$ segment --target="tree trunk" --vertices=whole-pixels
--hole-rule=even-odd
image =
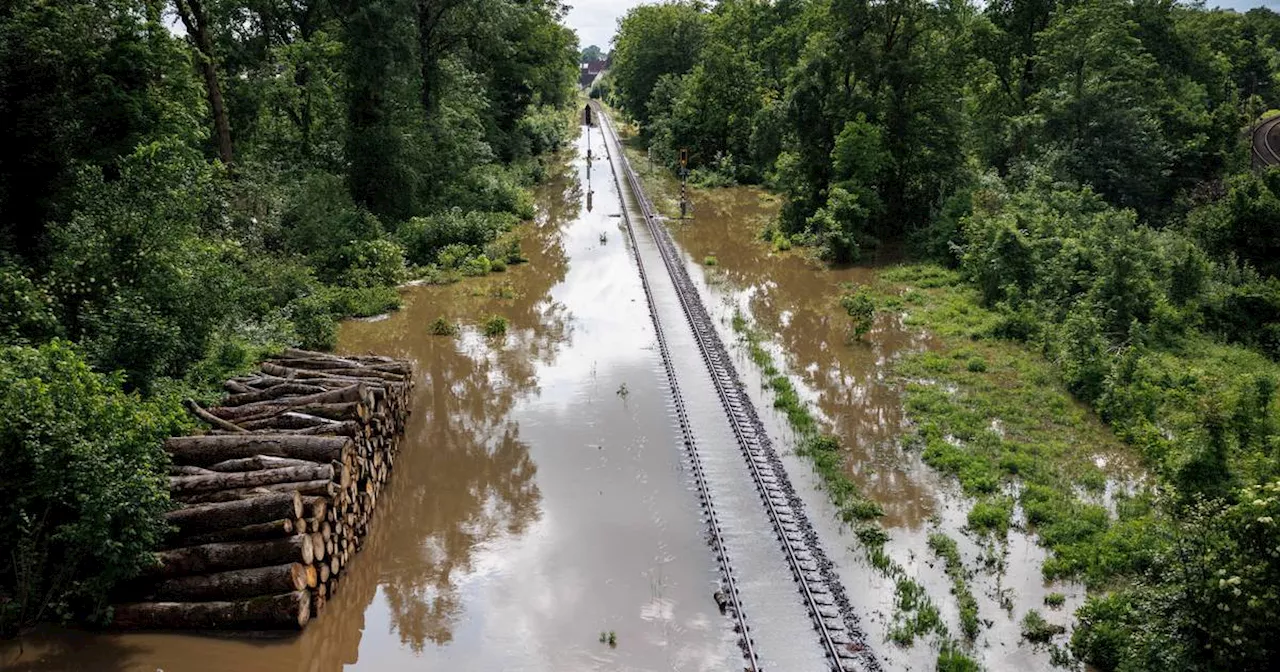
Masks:
[[[227,502],[259,496],[263,494],[296,492],[304,496],[335,497],[340,489],[337,483],[327,479],[314,480],[263,485],[251,488],[241,488],[174,496],[177,500],[191,504],[197,504],[215,502]]]
[[[313,415],[290,411],[276,415],[250,420],[241,420],[241,426],[247,429],[255,431],[284,431],[292,434],[304,429],[309,429],[341,424],[341,422]]]
[[[355,384],[336,390],[324,390],[308,395],[266,400],[233,406],[224,406],[211,409],[210,413],[224,420],[233,420],[261,414],[276,414],[293,408],[316,404],[334,404],[348,402],[358,402],[369,403],[374,400],[370,391],[361,384]],[[293,385],[289,387],[304,387]]]
[[[323,387],[298,383],[286,383],[264,389],[234,394],[226,398],[220,406],[225,407],[233,407],[253,403],[272,400],[291,395],[307,395],[326,391]]]
[[[279,538],[289,536],[296,532],[295,521],[301,519],[286,519],[272,521],[176,538],[166,545],[170,548],[184,547],[216,543],[239,541],[253,541]]]
[[[251,457],[227,460],[209,466],[204,472],[241,472],[276,469],[292,467],[301,467],[316,466],[314,462],[296,459],[260,455]]]
[[[209,32],[209,19],[200,0],[174,0],[181,21],[197,53],[197,57],[206,85],[206,91],[214,126],[214,134],[220,159],[226,166],[231,166],[233,162],[232,142],[229,121],[218,79],[212,38]]]
[[[306,510],[299,492],[278,494],[267,494],[257,497],[227,502],[188,507],[167,513],[165,517],[168,523],[177,526],[179,535],[192,535],[268,522],[281,519],[303,517]]]
[[[311,537],[307,535],[296,535],[283,539],[263,541],[214,543],[159,552],[154,555],[160,564],[146,571],[147,577],[175,577],[297,562],[310,565],[314,560],[314,550]]]
[[[144,593],[147,599],[163,601],[189,601],[194,602],[241,599],[266,595],[275,595],[303,590],[308,587],[308,566],[296,562],[284,564],[170,579],[158,583]]]
[[[158,602],[114,605],[113,628],[129,630],[154,629],[199,629],[203,630],[232,629],[296,630],[304,627],[310,618],[311,603],[309,591],[297,591],[280,595],[260,597],[230,602]]]
[[[178,464],[205,466],[231,459],[261,455],[293,458],[322,463],[341,461],[345,453],[351,450],[354,445],[351,439],[345,437],[297,436],[286,434],[233,434],[229,435],[211,435],[171,438],[165,441],[164,447]]]
[[[333,480],[335,473],[332,465],[308,464],[304,466],[294,466],[254,471],[245,471],[218,473],[206,475],[172,477],[168,478],[170,493],[176,497],[181,497],[186,494],[232,489],[251,488],[272,484],[319,480]]]

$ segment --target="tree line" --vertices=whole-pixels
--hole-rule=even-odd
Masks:
[[[1067,386],[1144,455],[1157,487],[1119,508],[1118,519],[1031,520],[1081,548],[1079,557],[1054,557],[1045,572],[1088,579],[1096,593],[1079,613],[1071,648],[1077,658],[1104,670],[1265,669],[1276,654],[1280,568],[1274,549],[1280,442],[1274,361],[1280,356],[1280,171],[1254,169],[1249,137],[1256,123],[1280,113],[1280,15],[1262,7],[1242,14],[1174,0],[725,0],[671,2],[634,8],[620,21],[610,75],[594,91],[635,119],[656,161],[675,167],[679,148],[688,148],[692,180],[706,185],[763,184],[786,197],[781,215],[763,234],[778,249],[804,244],[832,264],[867,259],[888,242],[960,271],[996,318],[987,337],[1019,341],[1046,354]],[[1020,498],[1026,511],[1042,510],[1030,488]]]
[[[499,270],[523,258],[507,231],[533,213],[529,188],[545,174],[545,156],[567,140],[579,55],[576,37],[561,22],[567,9],[559,0],[15,0],[0,7],[0,276],[0,489],[0,633],[9,634],[41,618],[98,615],[109,586],[135,573],[162,531],[159,515],[169,507],[159,439],[188,427],[178,402],[182,396],[208,397],[227,375],[284,346],[332,347],[341,316],[378,314],[399,305],[395,286],[414,276],[437,282]]]

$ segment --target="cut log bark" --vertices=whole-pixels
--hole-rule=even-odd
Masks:
[[[198,629],[205,630],[228,629],[296,630],[304,627],[309,620],[311,611],[310,593],[305,590],[279,595],[257,597],[235,601],[201,602],[153,602],[114,605],[112,627],[125,630],[158,629]]]
[[[202,408],[193,399],[186,399],[182,402],[188,411],[201,420],[217,429],[235,433],[240,433],[248,431],[233,423],[216,416]]]
[[[264,494],[297,492],[302,495],[309,496],[336,497],[340,489],[339,485],[329,479],[312,480],[310,481],[271,484],[254,487],[186,494],[172,496],[184,503],[195,504],[214,502],[226,502],[255,497]]]
[[[176,538],[165,546],[172,548],[236,541],[253,541],[285,537],[301,531],[296,529],[295,519],[281,519],[279,520],[193,535]]]
[[[363,436],[364,432],[360,423],[356,421],[345,421],[341,422],[329,422],[323,423],[310,427],[296,430],[290,433],[296,435],[321,435],[344,436],[352,437]]]
[[[282,366],[268,362],[263,364],[261,368],[264,373],[293,381],[308,381],[314,379],[349,378],[354,379],[368,379],[392,382],[402,382],[406,379],[405,375],[364,368],[342,368],[323,371],[308,370]]]
[[[252,391],[252,388],[240,382],[233,380],[228,380],[224,382],[224,389],[232,393],[247,393]]]
[[[368,389],[359,383],[335,390],[325,390],[305,396],[290,396],[239,405],[217,407],[208,412],[225,420],[234,420],[264,414],[275,414],[289,409],[316,404],[330,404],[352,402],[368,403],[372,401],[372,397]]]
[[[326,391],[324,387],[299,383],[284,383],[260,390],[255,389],[244,386],[249,391],[228,396],[222,403],[221,407],[237,407],[242,405],[278,399],[282,397],[308,395]]]
[[[170,476],[189,476],[204,475],[214,473],[213,471],[199,467],[178,465],[171,465],[168,469]]]
[[[301,518],[305,512],[302,499],[298,492],[265,494],[261,496],[222,503],[215,503],[189,507],[169,512],[165,516],[166,522],[176,526],[178,535],[192,535],[268,522],[284,518]]]
[[[263,455],[294,458],[323,463],[341,460],[345,452],[351,449],[354,443],[347,437],[297,436],[286,434],[253,434],[241,435],[231,435],[176,437],[166,440],[164,447],[178,464],[206,466],[230,459]]]
[[[307,429],[314,427],[335,426],[341,424],[340,422],[321,417],[293,411],[287,411],[276,415],[270,415],[255,419],[240,420],[241,426],[252,431],[266,431],[279,432],[286,431],[292,434],[296,434],[296,430]]]
[[[303,460],[263,455],[257,455],[252,457],[227,460],[209,466],[205,473],[214,472],[240,472],[282,468],[316,466],[314,462]]]
[[[180,498],[188,494],[242,488],[254,488],[271,484],[334,479],[335,471],[331,465],[324,465],[308,463],[304,466],[294,466],[254,471],[240,471],[191,476],[170,477],[168,481],[171,495]]]
[[[309,564],[291,563],[208,574],[175,578],[159,582],[145,593],[149,600],[190,602],[235,600],[265,595],[275,595],[307,589]]]
[[[314,560],[314,548],[311,537],[307,535],[296,535],[278,540],[216,543],[175,549],[155,553],[158,564],[144,572],[147,577],[165,578],[217,572],[298,562],[310,565]]]

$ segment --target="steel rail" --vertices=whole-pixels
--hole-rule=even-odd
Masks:
[[[816,534],[805,517],[802,503],[795,495],[781,463],[768,438],[750,400],[742,390],[735,369],[722,344],[681,259],[623,152],[611,119],[597,106],[597,117],[607,131],[605,143],[617,181],[619,167],[625,176],[649,232],[654,240],[709,372],[738,443],[750,469],[753,479],[824,651],[833,670],[849,670],[856,660],[861,660],[866,669],[879,670],[879,665],[863,642],[863,637],[843,590],[817,542]],[[636,251],[643,282],[648,283],[637,246]],[[628,232],[635,246],[631,220],[626,217]],[[610,142],[619,148],[614,158]],[[653,305],[653,317],[657,325],[656,305]],[[689,444],[690,452],[696,454],[696,446]]]

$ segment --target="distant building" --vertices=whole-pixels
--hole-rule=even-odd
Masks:
[[[611,58],[609,59],[588,61],[580,65],[580,76],[579,81],[581,89],[590,89],[599,75],[608,68],[611,63]]]

